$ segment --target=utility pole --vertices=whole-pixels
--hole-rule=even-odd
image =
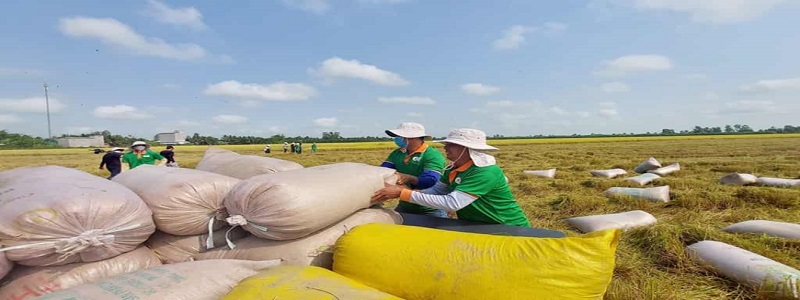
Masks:
[[[50,114],[49,105],[48,86],[45,82],[44,84],[44,88],[46,100],[46,111],[47,115],[48,133],[48,139],[52,139],[51,127]]]

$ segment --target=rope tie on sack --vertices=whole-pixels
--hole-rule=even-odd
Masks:
[[[230,249],[234,249],[236,247],[234,243],[230,240],[229,235],[230,233],[235,227],[240,226],[244,227],[244,226],[248,225],[256,229],[265,232],[269,229],[267,227],[252,223],[249,223],[244,216],[240,215],[232,215],[224,220],[232,227],[226,231],[225,239]]]
[[[142,224],[134,224],[111,230],[93,229],[83,232],[77,236],[57,239],[41,242],[14,246],[10,247],[0,248],[0,252],[17,250],[45,246],[49,246],[53,248],[55,253],[61,254],[59,257],[59,261],[65,260],[71,256],[82,252],[92,247],[100,247],[114,242],[115,238],[114,233],[130,230],[140,227]]]

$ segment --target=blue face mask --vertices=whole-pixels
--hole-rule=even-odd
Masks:
[[[407,147],[407,143],[405,139],[402,137],[395,137],[394,140],[395,144],[399,147],[401,148],[405,148]]]

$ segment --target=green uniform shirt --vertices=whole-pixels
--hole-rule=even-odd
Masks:
[[[473,165],[462,172],[457,173],[450,183],[450,174],[455,170],[446,170],[441,178],[441,182],[448,184],[451,189],[461,191],[479,198],[457,212],[458,219],[470,220],[489,223],[495,223],[516,226],[530,227],[530,223],[518,204],[515,200],[507,183],[502,169],[496,165],[481,167]]]
[[[425,170],[433,171],[441,174],[444,168],[446,161],[442,153],[426,144],[423,144],[424,150],[415,152],[406,160],[407,154],[399,148],[390,153],[386,161],[393,163],[396,170],[400,173],[406,174],[419,177]],[[402,201],[397,205],[413,213],[424,213],[437,210],[435,209]],[[408,188],[414,188],[412,185]]]
[[[164,157],[157,152],[147,149],[140,159],[137,154],[132,151],[124,154],[122,158],[122,163],[128,163],[130,170],[140,165],[146,164],[155,165],[155,161],[164,159]]]

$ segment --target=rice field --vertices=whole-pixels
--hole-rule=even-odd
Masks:
[[[716,275],[690,260],[685,251],[685,246],[706,239],[728,243],[773,259],[800,270],[800,241],[748,234],[733,234],[722,232],[721,228],[740,221],[759,219],[800,223],[800,188],[742,187],[720,185],[717,179],[733,171],[769,177],[800,178],[800,135],[790,135],[717,136],[707,137],[638,137],[518,140],[494,140],[489,142],[502,149],[496,153],[498,163],[505,171],[516,197],[534,226],[563,231],[570,235],[580,234],[562,220],[570,217],[638,210],[645,210],[660,220],[653,226],[631,230],[623,235],[617,253],[617,262],[613,280],[605,299],[759,299],[758,292]],[[627,198],[608,199],[601,193],[612,186],[639,187],[619,179],[592,178],[588,170],[599,169],[624,168],[631,174],[634,167],[652,155],[664,165],[679,162],[682,169],[650,184],[646,187],[669,185],[672,202],[654,203]],[[263,145],[221,146],[242,154],[263,155],[294,161],[309,166],[348,161],[379,165],[393,147],[391,142],[371,143],[319,144],[319,153],[310,153],[310,143],[304,145],[304,154],[282,153],[281,145],[272,145],[272,154],[263,154]],[[59,149],[55,150],[0,150],[0,168],[7,169],[24,166],[52,164],[75,168],[106,177],[107,171],[98,169],[101,155],[95,155],[88,149]],[[177,146],[176,158],[182,167],[194,167],[202,156],[205,146]],[[558,168],[555,179],[537,178],[523,175],[522,170],[537,170]]]

